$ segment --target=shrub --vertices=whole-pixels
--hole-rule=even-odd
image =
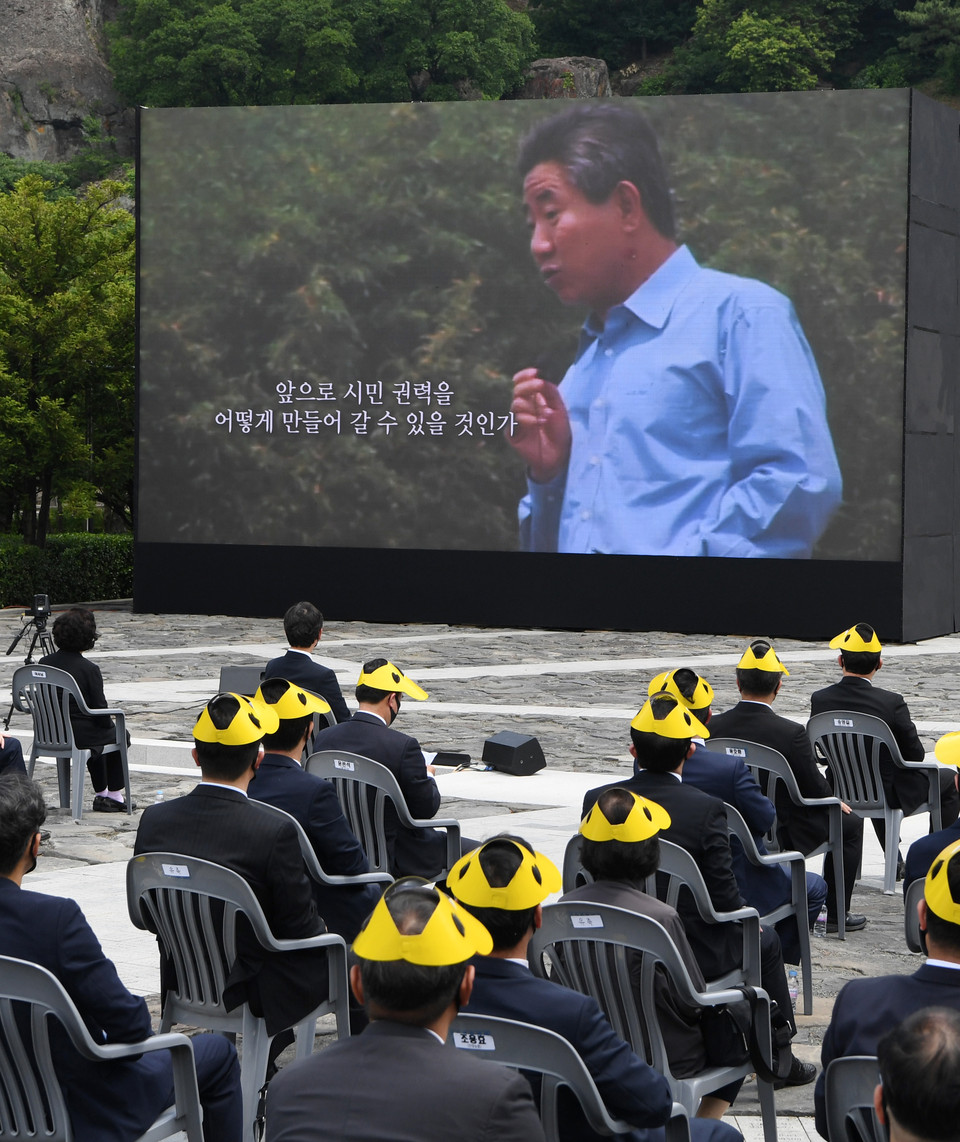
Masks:
[[[126,597],[132,595],[133,575],[133,541],[131,535],[107,535],[80,533],[49,536],[45,548],[38,548],[12,536],[0,537],[0,605],[31,605],[34,593],[47,593],[54,604]]]

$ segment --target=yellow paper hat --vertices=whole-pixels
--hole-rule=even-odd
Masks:
[[[375,961],[402,961],[425,966],[446,966],[464,962],[477,954],[486,955],[492,951],[493,941],[487,929],[453,899],[427,882],[415,877],[407,877],[394,882],[385,892],[353,942],[353,951],[360,958]],[[435,905],[433,913],[419,933],[401,933],[388,907],[388,900],[404,891],[425,894]]]
[[[261,685],[254,697],[254,701],[270,706],[276,713],[280,720],[291,720],[304,717],[309,714],[317,712],[326,714],[331,712],[331,706],[320,696],[303,690],[287,680],[287,689],[272,703],[263,694]]]
[[[275,733],[279,726],[279,718],[273,707],[242,695],[230,692],[216,695],[204,708],[193,730],[193,737],[199,741],[233,746],[250,744],[261,740],[265,734]],[[223,730],[216,727],[209,713],[210,707],[226,698],[231,698],[237,701],[239,707],[229,724]]]
[[[865,640],[854,625],[833,638],[829,644],[829,648],[857,652],[867,652],[880,653],[883,649],[875,632],[872,627],[867,628],[873,632],[870,640]],[[869,624],[859,624],[865,626]]]
[[[655,716],[651,698],[646,702],[631,722],[631,728],[644,732],[651,732],[663,737],[678,739],[698,737],[705,739],[710,736],[707,729],[685,706],[669,695],[676,702],[666,715],[659,719]],[[663,704],[662,700],[657,705],[662,708]]]
[[[677,699],[686,709],[704,709],[712,704],[714,693],[709,683],[703,678],[698,676],[692,699],[686,698],[679,689],[675,680],[676,670],[659,673],[654,678],[648,686],[648,698],[659,692],[667,692]]]
[[[936,742],[934,751],[936,759],[942,763],[960,767],[960,732],[954,731],[941,736]]]
[[[539,852],[535,853],[510,838],[500,837],[487,842],[477,850],[469,852],[454,864],[447,878],[448,889],[462,902],[473,907],[489,907],[515,911],[531,908],[540,903],[550,894],[562,890],[562,878],[558,869],[550,859]],[[497,844],[513,845],[521,856],[521,863],[508,884],[501,887],[491,886],[479,860],[480,853],[489,846]]]
[[[768,644],[768,650],[759,658],[754,650],[755,644],[751,644],[743,654],[737,665],[737,669],[756,669],[769,672],[779,672],[789,677],[789,672],[780,660],[773,647]]]
[[[366,685],[373,688],[389,692],[401,692],[417,700],[424,700],[428,698],[428,693],[401,671],[393,664],[389,662],[368,674],[361,671],[357,685]]]
[[[960,851],[960,841],[956,841],[942,850],[933,862],[926,876],[924,890],[924,898],[931,911],[938,917],[948,922],[960,925],[960,902],[955,900],[950,890],[948,875],[948,866]]]
[[[625,820],[619,824],[613,824],[608,821],[597,801],[582,821],[578,832],[586,839],[599,842],[615,840],[630,843],[646,840],[656,835],[661,831],[670,827],[671,819],[667,811],[658,804],[627,790],[634,799],[634,804]]]

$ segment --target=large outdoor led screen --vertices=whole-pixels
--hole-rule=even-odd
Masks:
[[[156,110],[142,112],[140,182],[140,373],[138,538],[145,542],[793,558],[896,561],[900,559],[909,94],[871,91],[616,100]]]

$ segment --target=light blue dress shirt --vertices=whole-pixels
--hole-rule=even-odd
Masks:
[[[841,497],[841,477],[827,420],[823,388],[813,356],[789,299],[762,282],[701,268],[686,247],[681,247],[624,303],[611,309],[602,325],[592,316],[584,325],[577,356],[560,385],[573,432],[568,468],[548,484],[530,482],[520,506],[521,545],[525,550],[587,553],[796,558],[808,557]]]

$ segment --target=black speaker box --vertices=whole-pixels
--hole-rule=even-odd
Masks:
[[[501,731],[486,740],[483,748],[482,759],[484,763],[493,768],[515,775],[523,776],[532,774],[545,767],[546,763],[542,748],[535,737],[510,731]]]

